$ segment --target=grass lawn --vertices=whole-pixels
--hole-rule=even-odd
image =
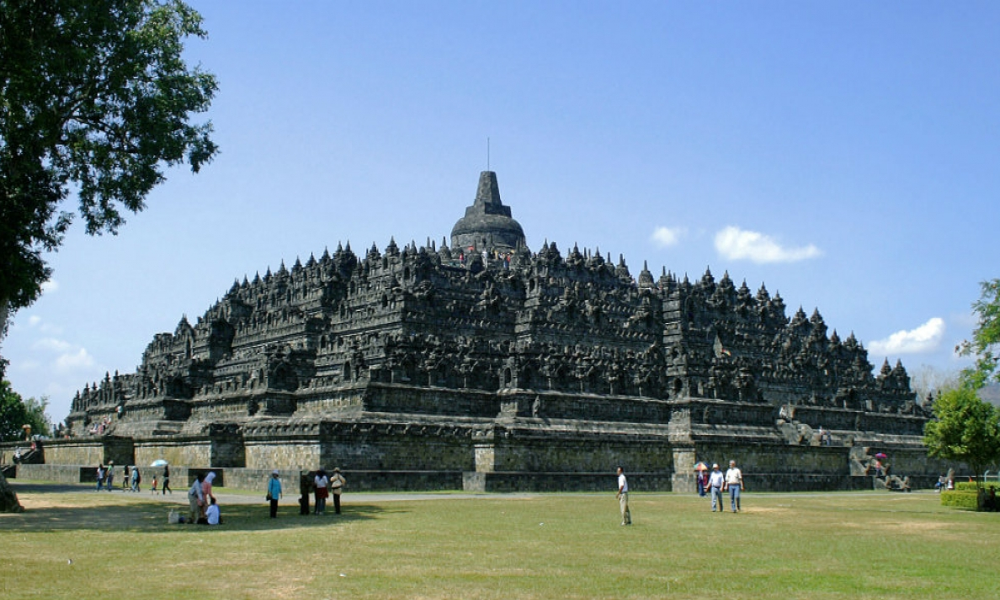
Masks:
[[[497,496],[400,501],[346,499],[343,516],[299,517],[290,497],[277,520],[268,519],[266,505],[225,505],[223,526],[167,525],[168,506],[143,494],[98,494],[89,490],[51,491],[41,486],[18,494],[28,513],[0,516],[0,596],[4,598],[249,598],[776,598],[963,598],[1000,598],[1000,515],[941,508],[936,493],[745,494],[742,513],[711,513],[707,501],[693,495],[636,493],[631,498],[634,526],[620,527],[614,494],[555,494],[516,499]]]

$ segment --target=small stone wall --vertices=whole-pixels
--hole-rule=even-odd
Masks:
[[[118,464],[132,464],[134,460],[134,442],[128,438],[108,436],[93,436],[83,438],[61,439],[48,440],[44,442],[45,465],[91,465],[106,464],[112,461]],[[9,458],[13,454],[13,445],[9,450],[5,450]]]
[[[710,467],[713,463],[717,463],[722,471],[726,471],[730,460],[735,460],[745,477],[754,473],[787,474],[795,476],[821,474],[825,476],[841,477],[850,475],[849,448],[829,446],[820,447],[759,444],[727,444],[723,443],[707,444],[698,443],[696,451],[697,460],[704,462]]]
[[[475,473],[469,472],[463,474],[463,490],[470,492],[549,492],[582,491],[607,492],[613,495],[617,490],[617,475],[613,471],[598,473],[545,473],[511,472]],[[672,474],[668,472],[652,473],[634,472],[626,472],[630,490],[634,492],[663,492],[670,491]]]
[[[134,464],[149,465],[158,460],[165,460],[172,465],[180,465],[206,467],[213,464],[211,453],[211,442],[205,438],[189,439],[172,437],[167,439],[157,440],[141,440],[136,442]]]
[[[497,428],[492,444],[493,465],[490,471],[515,472],[557,473],[561,472],[598,473],[613,470],[621,464],[627,471],[648,472],[672,469],[673,451],[665,437],[644,439],[639,433],[631,435],[624,432],[613,435],[566,433],[561,435],[533,436],[529,432]],[[482,452],[483,448],[477,447],[477,451]]]
[[[270,469],[310,469],[320,464],[321,450],[318,437],[276,440],[270,439],[246,439],[244,448],[246,468],[271,472]]]

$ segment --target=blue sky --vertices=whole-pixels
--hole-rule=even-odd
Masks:
[[[189,43],[189,58],[218,76],[221,88],[209,114],[222,154],[197,176],[178,168],[148,197],[147,210],[130,217],[118,236],[88,237],[75,225],[60,252],[49,256],[55,274],[41,300],[17,314],[1,352],[12,361],[6,376],[23,396],[49,395],[51,417],[65,419],[73,392],[113,371],[132,372],[155,333],[173,330],[184,313],[194,320],[227,291],[233,280],[349,241],[355,249],[445,238],[474,197],[479,172],[488,166],[498,173],[501,195],[536,251],[546,240],[624,255],[634,275],[643,265],[698,277],[707,269],[782,294],[790,310],[818,308],[830,329],[859,336],[875,364],[901,359],[910,371],[958,369],[953,347],[971,333],[978,282],[998,276],[995,231],[1000,215],[1000,3],[556,2],[197,2],[210,38]]]

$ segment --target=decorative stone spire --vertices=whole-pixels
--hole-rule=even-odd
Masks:
[[[523,230],[518,222],[512,218],[510,208],[502,204],[495,172],[485,171],[480,174],[476,197],[472,206],[466,208],[465,216],[456,223],[451,234],[453,248],[465,250],[471,248],[477,251],[510,251],[526,244]]]

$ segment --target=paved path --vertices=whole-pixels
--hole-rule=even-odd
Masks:
[[[509,493],[503,494],[487,493],[473,494],[469,493],[411,492],[391,492],[381,493],[360,492],[343,494],[344,500],[354,503],[374,503],[403,501],[493,499],[526,499],[537,497],[539,494],[519,493]],[[27,483],[20,483],[15,480],[8,480],[16,493],[69,493],[90,492],[97,493],[93,485],[31,482]],[[221,505],[251,504],[265,504],[264,493],[231,492],[223,488],[215,488],[214,494]],[[153,494],[147,489],[137,493],[122,491],[117,487],[112,492],[102,491],[101,494],[127,495],[131,497],[142,497],[187,506],[187,488],[163,495],[159,492]],[[298,495],[287,494],[282,498],[281,505],[297,505]]]
[[[380,493],[364,492],[352,493],[348,492],[343,495],[344,501],[356,504],[374,504],[386,502],[437,500],[520,500],[534,498],[544,494],[522,493],[471,493],[449,492],[388,492]],[[19,483],[15,480],[8,480],[16,493],[41,493],[96,492],[92,485],[33,482],[29,483]],[[265,504],[264,493],[254,494],[242,491],[229,491],[224,488],[215,488],[215,495],[221,505],[234,505]],[[163,496],[159,491],[154,496],[147,488],[138,493],[126,492],[116,489],[112,493],[146,498],[187,506],[187,488]],[[831,492],[764,492],[770,497],[800,497],[812,494],[827,494]],[[298,494],[285,494],[281,501],[281,506],[296,506],[298,502]],[[883,491],[851,491],[846,494],[884,496],[892,492]],[[573,492],[573,496],[590,495],[606,495],[598,492]],[[933,490],[920,490],[915,493],[933,493]],[[560,492],[551,492],[543,495],[554,495]]]

